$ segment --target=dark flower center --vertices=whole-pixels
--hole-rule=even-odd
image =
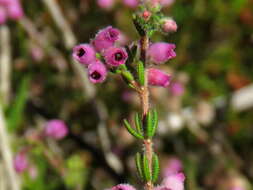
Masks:
[[[109,35],[112,39],[113,38],[116,36],[115,33],[116,32],[110,31],[109,30]]]
[[[100,79],[101,78],[101,74],[99,72],[95,71],[91,74],[91,77],[96,80]]]
[[[80,57],[83,57],[81,56],[85,55],[86,51],[85,50],[81,48],[81,50],[80,48],[77,55]]]
[[[117,61],[121,61],[123,58],[123,54],[120,52],[119,52],[115,54],[115,60]]]

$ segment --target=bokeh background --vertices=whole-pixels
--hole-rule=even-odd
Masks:
[[[7,85],[7,91],[1,92],[1,108],[0,127],[8,129],[4,139],[10,142],[10,147],[4,147],[3,141],[0,151],[0,190],[11,189],[11,184],[16,183],[24,190],[104,189],[123,182],[128,182],[141,189],[141,184],[137,177],[134,162],[134,154],[143,147],[126,132],[122,125],[122,118],[132,118],[133,113],[139,109],[138,96],[126,86],[118,76],[110,75],[104,84],[91,85],[85,76],[85,69],[73,61],[71,55],[72,47],[79,43],[89,42],[99,29],[111,25],[120,29],[123,33],[121,44],[128,44],[139,38],[131,20],[131,14],[135,9],[125,5],[119,0],[109,9],[98,6],[96,0],[23,0],[24,17],[16,21],[10,21],[0,25],[1,63],[0,75],[2,85]],[[169,5],[163,8],[164,13],[173,18],[178,23],[178,32],[168,35],[156,34],[151,41],[164,41],[176,44],[177,57],[161,67],[174,77],[169,88],[151,88],[152,104],[157,105],[160,120],[158,134],[155,139],[155,147],[161,162],[161,179],[171,167],[171,160],[181,162],[186,181],[185,190],[252,190],[253,172],[253,111],[253,0],[176,0]],[[69,129],[69,136],[59,141],[37,137],[38,132],[43,130],[46,121],[57,118],[65,121]],[[29,170],[17,175],[15,179],[7,174],[10,169],[3,155],[10,152],[14,155],[25,149],[29,162]]]

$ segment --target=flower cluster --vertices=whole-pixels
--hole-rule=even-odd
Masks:
[[[110,69],[114,69],[121,65],[125,64],[128,58],[128,54],[125,48],[123,47],[116,46],[115,43],[119,38],[120,32],[118,29],[109,26],[101,30],[100,30],[90,44],[82,44],[78,45],[73,48],[73,58],[81,64],[87,67],[89,80],[93,83],[101,83],[105,81],[107,74]],[[150,63],[158,64],[162,64],[176,56],[175,49],[175,45],[173,44],[162,42],[150,44],[147,52],[147,56]],[[169,85],[171,77],[162,71],[151,67],[148,71],[148,80],[150,85],[157,86],[167,87]]]
[[[172,174],[164,178],[164,179],[161,184],[161,185],[155,187],[154,190],[184,190],[184,183],[185,177],[183,173],[175,173],[177,174]],[[136,188],[131,185],[127,184],[119,184],[109,189],[105,189],[108,190],[136,190]]]
[[[99,31],[91,42],[90,44],[82,44],[78,45],[73,48],[73,58],[81,64],[85,65],[88,69],[88,74],[89,80],[93,83],[99,83],[103,82],[106,78],[109,69],[117,67],[125,63],[128,58],[128,54],[124,47],[116,46],[115,42],[119,40],[120,31],[110,26]],[[96,57],[103,57],[100,59]]]
[[[0,24],[4,24],[7,20],[9,18],[15,20],[17,20],[23,17],[23,10],[21,4],[19,0],[0,0]]]

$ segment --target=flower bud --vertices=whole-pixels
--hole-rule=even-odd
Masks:
[[[0,25],[5,23],[7,19],[6,11],[5,11],[4,7],[0,5]]]
[[[20,152],[15,156],[14,161],[14,168],[17,173],[23,173],[28,167],[28,162],[27,157],[25,151],[22,151]]]
[[[88,74],[89,80],[93,83],[100,83],[104,82],[105,78],[106,80],[107,72],[108,72],[106,66],[100,61],[98,60],[92,63],[88,66]]]
[[[139,0],[123,0],[123,3],[127,6],[131,8],[136,8],[137,7],[139,2],[137,1]]]
[[[146,20],[148,20],[150,18],[151,14],[151,12],[146,10],[142,13],[142,17]]]
[[[177,26],[176,22],[172,19],[171,18],[167,18],[169,19],[166,19],[163,21],[162,30],[167,33],[172,32],[176,32],[178,27]]]
[[[149,85],[158,86],[166,87],[170,84],[171,76],[168,75],[164,72],[158,69],[153,68],[149,68],[151,69],[148,69],[148,81]]]
[[[136,190],[132,185],[126,184],[119,184],[115,186],[110,189],[111,190]]]
[[[115,2],[115,0],[97,0],[97,2],[98,6],[104,9],[107,9],[108,10],[112,8]]]
[[[119,30],[114,28],[110,26],[109,26],[104,29],[100,30],[95,37],[94,41],[93,39],[93,44],[96,50],[100,52],[103,50],[113,46],[115,42],[119,39],[120,32]]]
[[[128,55],[125,49],[124,48],[116,47],[111,47],[106,50],[105,51],[103,55],[104,55],[105,61],[107,65],[116,67],[117,66],[122,65],[120,64],[125,64],[126,61],[128,57]]]
[[[169,189],[174,190],[184,190],[184,183],[185,177],[183,173],[176,173],[178,174],[173,174],[166,177],[162,182],[162,186],[164,186]]]
[[[68,129],[66,125],[62,120],[54,119],[55,120],[51,120],[46,123],[45,128],[45,135],[48,137],[50,137],[54,139],[59,140],[65,137],[68,133]]]
[[[163,42],[159,42],[151,45],[150,46],[148,50],[148,56],[151,61],[157,64],[160,64],[165,62],[177,56],[174,50],[177,47],[173,44]]]
[[[81,44],[79,45],[78,45],[73,48],[73,52],[72,54],[73,58],[79,62],[80,63],[85,65],[89,65],[90,63],[95,61],[96,59],[96,53],[94,49],[91,45],[87,44]]]

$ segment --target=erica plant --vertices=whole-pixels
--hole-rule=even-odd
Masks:
[[[120,33],[118,29],[109,26],[99,31],[95,37],[89,44],[80,44],[73,48],[73,58],[87,68],[88,78],[93,83],[101,83],[105,81],[109,73],[117,74],[121,76],[129,87],[138,93],[141,103],[141,109],[140,113],[136,113],[134,120],[135,126],[130,125],[130,121],[124,120],[124,125],[130,134],[143,143],[143,152],[138,152],[135,157],[137,170],[146,190],[151,190],[155,188],[157,190],[165,189],[170,190],[183,190],[184,174],[179,172],[172,173],[165,178],[160,186],[155,186],[159,173],[159,161],[158,156],[153,148],[153,140],[158,124],[158,114],[155,108],[150,104],[149,95],[149,90],[150,86],[167,87],[170,83],[171,76],[156,67],[176,57],[175,49],[176,45],[165,42],[152,42],[152,37],[155,32],[169,33],[177,31],[176,22],[172,19],[163,15],[161,11],[162,5],[159,0],[143,0],[140,4],[138,9],[133,15],[133,22],[140,36],[140,40],[131,43],[129,46],[121,47],[117,45]],[[114,190],[135,190],[133,186],[126,184],[120,184],[111,188]]]

